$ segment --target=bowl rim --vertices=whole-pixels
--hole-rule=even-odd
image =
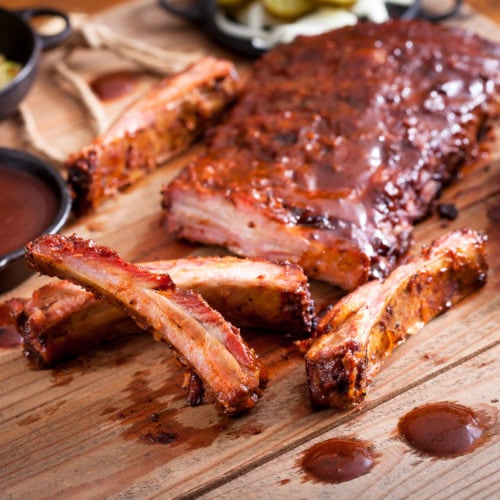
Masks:
[[[57,233],[65,224],[70,214],[72,201],[69,189],[65,180],[60,172],[54,167],[40,158],[24,151],[11,148],[0,147],[0,169],[4,166],[18,168],[38,178],[43,180],[60,199],[58,208],[50,224],[39,234],[50,234]],[[0,272],[4,269],[12,262],[24,256],[25,250],[25,244],[18,248],[0,256]],[[43,175],[39,174],[43,171]],[[51,182],[47,182],[49,178]]]

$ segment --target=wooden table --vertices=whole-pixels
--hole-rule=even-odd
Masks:
[[[117,5],[127,4],[127,0],[42,0],[8,0],[3,2],[2,6],[9,8],[22,8],[30,6],[44,6],[64,9],[69,12],[79,12],[96,13]],[[466,3],[473,7],[478,11],[487,16],[491,19],[500,22],[500,3],[494,0],[466,0]]]
[[[268,334],[251,334],[250,341],[270,370],[270,384],[254,411],[240,418],[224,418],[208,403],[191,409],[185,406],[181,373],[167,350],[144,335],[118,342],[53,370],[37,371],[30,368],[19,347],[0,350],[0,498],[149,498],[153,497],[254,498],[361,498],[493,498],[498,495],[500,448],[496,424],[489,439],[472,453],[448,460],[435,460],[415,453],[395,435],[398,419],[416,405],[436,401],[452,401],[481,410],[498,413],[498,371],[500,316],[500,230],[491,213],[500,206],[500,165],[498,142],[492,159],[484,166],[469,166],[463,179],[446,190],[442,199],[457,204],[459,216],[454,222],[433,216],[415,228],[416,247],[448,230],[465,226],[488,232],[490,273],[486,287],[436,319],[396,350],[376,379],[365,402],[349,412],[312,411],[309,401],[302,357],[287,340]],[[159,190],[195,152],[197,148],[161,168],[134,187],[101,207],[95,214],[67,223],[65,234],[77,233],[117,249],[127,259],[142,261],[204,252],[202,247],[176,244],[162,229]],[[71,152],[93,136],[81,107],[56,84],[50,66],[58,51],[45,55],[38,81],[27,101],[46,140],[62,151]],[[225,53],[192,28],[170,18],[151,0],[126,3],[98,15],[97,20],[114,30],[167,49],[180,44]],[[308,481],[298,463],[304,451],[315,443],[336,436],[353,436],[372,443],[379,456],[376,466],[368,475],[336,486]],[[85,78],[124,62],[104,51],[81,51],[70,62]],[[16,117],[0,123],[0,145],[26,148]],[[470,15],[459,21],[499,40],[499,29],[483,18]],[[27,296],[47,279],[34,277],[0,298]],[[121,2],[94,1],[64,2],[65,9],[92,9]],[[107,105],[104,112],[114,115],[124,102]],[[489,14],[498,16],[499,8],[480,1]],[[8,6],[28,5],[31,1],[9,1]],[[161,445],[155,437],[166,436]]]

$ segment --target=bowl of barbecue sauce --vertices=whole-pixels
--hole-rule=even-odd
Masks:
[[[22,281],[31,273],[24,264],[24,246],[32,239],[42,234],[59,232],[69,216],[71,205],[71,198],[65,181],[60,173],[54,168],[36,157],[21,151],[0,147],[0,293],[9,290]]]

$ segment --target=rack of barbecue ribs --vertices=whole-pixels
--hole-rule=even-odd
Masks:
[[[136,321],[140,327],[152,333],[153,337],[170,348],[179,362],[189,373],[190,400],[198,400],[203,392],[207,400],[216,402],[227,414],[235,414],[251,409],[256,403],[267,380],[264,368],[253,351],[242,339],[239,330],[224,319],[221,314],[213,309],[195,292],[178,289],[168,274],[158,274],[124,261],[111,249],[96,245],[92,240],[84,240],[75,236],[44,235],[27,245],[26,259],[29,266],[43,273],[72,281],[121,308]]]
[[[193,241],[224,246],[239,255],[260,257],[275,261],[287,260],[303,267],[307,275],[352,290],[370,279],[386,276],[410,246],[413,224],[425,217],[443,186],[454,178],[464,164],[478,158],[479,146],[490,136],[492,120],[499,115],[500,46],[461,29],[415,21],[396,20],[381,24],[362,23],[316,36],[300,38],[266,53],[255,65],[240,96],[223,122],[206,133],[207,151],[184,167],[178,176],[162,189],[168,231]]]
[[[144,263],[140,265],[157,274],[168,273],[178,288],[198,293],[227,320],[239,327],[248,327],[264,329],[297,338],[311,337],[315,326],[314,304],[311,298],[308,281],[301,268],[292,264],[276,264],[256,259],[244,259],[231,256],[212,257],[194,257]],[[100,300],[79,286],[65,280],[54,280],[34,291],[30,299],[15,298],[6,302],[22,336],[25,355],[36,367],[47,368],[84,353],[114,338],[137,333],[140,329],[134,321],[119,308],[104,300]]]
[[[82,214],[95,208],[106,198],[125,188],[163,163],[186,150],[210,124],[217,120],[230,102],[232,102],[241,89],[241,82],[232,62],[207,57],[191,65],[181,73],[163,79],[144,96],[132,104],[108,131],[94,139],[91,143],[69,157],[67,161],[69,184],[74,194],[73,209],[77,214]]]
[[[306,354],[305,360],[310,396],[314,405],[320,407],[328,406],[345,409],[363,400],[371,381],[394,348],[405,340],[408,335],[416,333],[426,323],[484,285],[487,277],[487,264],[485,258],[486,237],[480,233],[465,229],[443,235],[430,246],[423,249],[421,256],[397,268],[384,280],[375,280],[367,283],[341,299],[319,322],[317,336]]]

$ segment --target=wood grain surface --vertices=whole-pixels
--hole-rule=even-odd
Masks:
[[[43,5],[44,6],[62,9],[68,12],[75,12],[96,13],[114,6],[123,5],[133,1],[121,0],[7,0],[2,3],[2,6],[13,9],[31,7]],[[500,23],[500,3],[495,0],[467,0],[466,3],[496,22]]]
[[[225,418],[207,403],[195,408],[186,407],[181,387],[183,376],[168,350],[144,334],[116,342],[53,370],[37,371],[30,368],[19,347],[0,350],[0,498],[237,498],[333,498],[494,498],[500,487],[498,422],[491,428],[487,441],[472,453],[441,461],[418,455],[395,434],[398,419],[418,404],[436,401],[453,401],[494,414],[499,410],[498,371],[500,316],[500,225],[493,212],[500,208],[500,144],[496,141],[491,158],[481,164],[466,167],[463,178],[444,192],[442,200],[455,203],[459,211],[458,219],[448,222],[434,215],[415,228],[415,250],[446,231],[466,226],[488,233],[490,273],[486,287],[427,325],[395,351],[375,380],[365,402],[351,411],[315,411],[310,407],[302,356],[288,339],[260,332],[243,332],[270,370],[270,384],[254,411],[240,418]],[[63,232],[92,238],[119,251],[124,258],[140,261],[208,253],[214,249],[177,242],[163,229],[159,190],[203,145],[196,145],[188,153],[164,166],[100,208],[96,213],[68,223]],[[94,134],[80,105],[55,78],[50,66],[58,55],[57,50],[44,56],[38,81],[26,101],[47,141],[67,154],[86,143]],[[92,18],[118,32],[168,50],[182,46],[188,53],[201,50],[235,58],[207,40],[200,31],[165,14],[153,0],[143,0],[119,5]],[[374,469],[367,475],[347,483],[332,485],[307,481],[298,463],[303,452],[312,444],[335,436],[351,436],[370,441],[379,455]],[[71,58],[71,65],[86,79],[112,69],[132,66],[108,51],[78,50]],[[17,116],[0,122],[0,145],[27,148]],[[499,27],[470,10],[456,22],[500,41]],[[105,105],[105,112],[112,117],[156,78],[146,73],[132,96]],[[48,278],[34,276],[0,298],[27,296]],[[313,283],[314,296],[325,301],[334,291],[324,284]],[[243,70],[248,63],[237,61]]]

